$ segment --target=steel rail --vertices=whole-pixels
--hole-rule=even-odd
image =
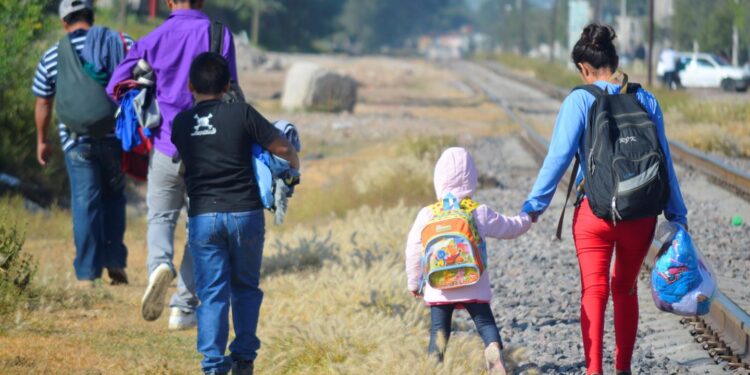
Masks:
[[[730,298],[718,290],[711,305],[710,313],[701,317],[692,317],[680,319],[682,323],[690,328],[690,332],[714,360],[717,364],[724,363],[726,369],[745,369],[750,370],[750,315]],[[523,131],[520,135],[522,142],[531,150],[534,157],[540,163],[544,160],[550,143],[537,132],[520,116],[513,109],[506,101],[487,90],[485,82],[476,82],[489,100],[500,106]],[[655,240],[651,245],[650,251],[643,264],[644,270],[650,273],[654,261],[663,244]],[[678,145],[675,149],[685,150],[704,162],[708,165],[719,162],[712,158],[676,142]],[[567,172],[559,184],[564,190],[568,183]],[[742,179],[743,172],[735,170],[731,173],[738,173]],[[750,180],[745,173],[745,180]],[[492,72],[497,73],[492,69],[488,69]]]

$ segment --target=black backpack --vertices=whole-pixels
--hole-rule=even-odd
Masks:
[[[584,169],[583,189],[593,212],[597,217],[617,223],[617,221],[657,216],[662,213],[669,196],[669,185],[667,162],[658,138],[656,125],[651,119],[636,97],[640,85],[625,82],[620,93],[612,95],[595,85],[588,85],[575,88],[585,90],[595,96],[595,100],[589,111],[583,142],[587,169]],[[577,173],[580,155],[576,155],[576,159],[568,190],[569,195]],[[558,228],[559,239],[564,212],[564,208]]]
[[[55,110],[58,118],[70,131],[74,135],[87,135],[95,137],[104,136],[113,130],[115,121],[114,115],[117,108],[105,92],[105,88],[84,72],[80,59],[74,49],[70,39],[67,35],[58,42],[58,72],[56,86]]]
[[[210,30],[210,52],[222,55],[223,39],[225,27],[220,21],[213,21]],[[237,82],[231,80],[229,91],[222,96],[222,101],[228,103],[234,103],[236,102],[245,103],[246,101],[243,93]]]

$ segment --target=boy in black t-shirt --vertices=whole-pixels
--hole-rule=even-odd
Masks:
[[[260,344],[256,331],[262,296],[259,281],[265,230],[263,208],[253,170],[251,146],[256,143],[278,156],[290,162],[292,168],[299,169],[299,161],[295,148],[261,115],[247,103],[225,103],[221,101],[222,94],[228,90],[230,77],[227,63],[221,55],[204,52],[193,60],[190,70],[190,88],[196,103],[192,109],[179,113],[174,119],[171,137],[185,165],[185,180],[190,201],[188,214],[189,244],[192,254],[195,273],[196,290],[201,303],[197,309],[198,327],[197,347],[204,357],[201,363],[204,373],[223,374],[232,369],[234,374],[252,374],[252,365]],[[230,346],[231,358],[224,356],[229,333],[228,322],[230,300],[236,337]]]

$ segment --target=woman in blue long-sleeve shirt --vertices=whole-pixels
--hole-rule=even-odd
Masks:
[[[611,287],[613,300],[616,340],[615,366],[618,375],[630,374],[630,364],[637,331],[638,305],[636,290],[636,278],[652,239],[657,217],[651,217],[613,222],[594,215],[585,197],[574,213],[573,232],[581,275],[582,289],[581,324],[588,374],[602,374],[602,345],[605,310]],[[534,220],[546,210],[565,171],[576,154],[584,155],[583,136],[590,110],[596,98],[586,90],[574,90],[563,102],[556,121],[548,153],[532,190],[522,207]],[[594,84],[610,94],[618,94],[621,85],[610,82],[618,66],[618,58],[613,42],[616,33],[610,26],[591,24],[584,29],[572,52],[572,59],[586,84]],[[666,219],[687,226],[687,212],[673,167],[664,128],[663,116],[658,103],[652,94],[641,88],[636,92],[636,97],[656,125],[659,142],[666,160],[670,191],[664,212]],[[580,157],[581,167],[576,178],[576,187],[583,180],[583,172],[587,167],[585,158]],[[610,263],[614,253],[615,261],[610,284],[609,279]]]

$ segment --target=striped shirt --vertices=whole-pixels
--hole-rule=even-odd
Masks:
[[[58,53],[58,48],[59,42],[57,42],[44,53],[37,67],[32,86],[32,91],[35,96],[43,98],[49,98],[54,97],[56,88]],[[77,138],[71,137],[67,128],[64,124],[60,123],[58,129],[63,151],[68,151],[77,141],[85,141],[90,138],[82,135]],[[81,59],[82,52],[85,44],[87,30],[82,29],[78,29],[69,34],[71,43]],[[122,33],[128,49],[133,45],[134,41],[129,35]],[[115,136],[111,133],[110,138]]]

